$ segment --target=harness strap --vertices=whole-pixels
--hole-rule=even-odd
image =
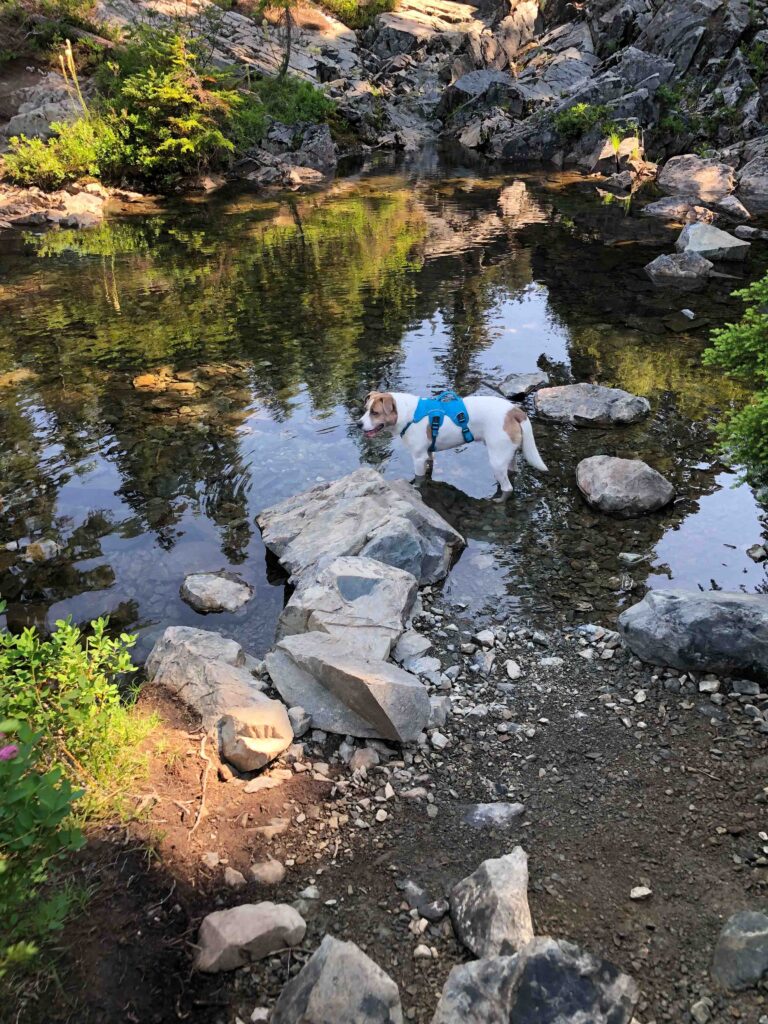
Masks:
[[[428,450],[430,454],[435,452],[438,435],[446,415],[461,429],[464,443],[470,443],[475,439],[469,427],[469,418],[462,399],[458,398],[454,392],[448,391],[435,398],[429,399],[419,399],[413,418],[404,427],[400,433],[401,438],[413,423],[429,415],[431,443]]]

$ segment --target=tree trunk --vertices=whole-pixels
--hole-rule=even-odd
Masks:
[[[280,67],[279,78],[283,79],[286,75],[289,67],[291,51],[292,33],[293,19],[290,9],[286,8],[284,13],[286,30],[286,41],[285,52],[281,68]]]

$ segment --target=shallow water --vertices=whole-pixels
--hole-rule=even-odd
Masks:
[[[285,593],[281,580],[267,564],[254,516],[275,501],[367,462],[391,477],[411,475],[403,447],[388,440],[365,441],[353,426],[363,394],[377,385],[424,394],[451,386],[464,394],[513,372],[545,367],[554,381],[589,380],[618,385],[650,398],[653,415],[630,429],[582,430],[536,423],[538,445],[552,472],[543,478],[524,467],[511,502],[493,505],[494,481],[480,445],[441,455],[423,495],[466,535],[470,543],[447,581],[446,594],[474,615],[606,621],[652,586],[768,590],[766,571],[744,553],[764,532],[754,494],[712,455],[711,425],[743,395],[736,384],[699,366],[708,327],[738,313],[728,296],[735,282],[720,281],[703,296],[667,299],[648,284],[641,267],[671,241],[658,225],[596,202],[590,187],[561,176],[481,176],[468,168],[371,174],[314,195],[265,199],[239,191],[142,215],[116,215],[95,231],[5,236],[0,242],[0,416],[2,420],[0,543],[50,537],[67,546],[61,559],[31,566],[13,552],[0,553],[0,587],[10,625],[49,625],[66,614],[81,622],[104,612],[141,634],[143,651],[165,624],[195,624],[233,634],[257,655],[268,649]],[[588,511],[575,490],[577,460],[598,453],[642,456],[676,482],[679,499],[669,510],[640,520],[614,521]],[[235,569],[257,589],[256,598],[235,615],[200,616],[182,602],[178,590],[186,572]],[[642,554],[643,563],[628,570],[617,557],[621,551]],[[765,251],[738,273],[756,276],[768,257]],[[695,331],[678,312],[692,305]],[[161,378],[133,381],[166,367]]]

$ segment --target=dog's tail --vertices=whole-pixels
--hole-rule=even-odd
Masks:
[[[521,422],[522,440],[522,450],[525,460],[534,468],[542,472],[548,472],[548,468],[542,459],[538,451],[535,441],[532,426],[529,419],[527,418]]]

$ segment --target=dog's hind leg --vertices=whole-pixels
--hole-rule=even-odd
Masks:
[[[493,474],[501,490],[501,498],[504,499],[512,493],[513,487],[509,477],[509,473],[514,464],[517,448],[507,437],[495,439],[487,444],[489,459]]]

